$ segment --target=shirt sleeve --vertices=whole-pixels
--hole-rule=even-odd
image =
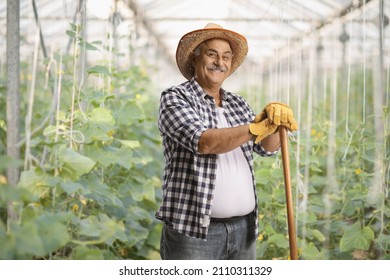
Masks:
[[[280,146],[277,150],[273,151],[269,151],[264,148],[261,144],[261,142],[257,144],[254,144],[254,151],[261,156],[265,157],[269,157],[275,155],[279,152],[280,148]]]
[[[207,128],[203,123],[199,115],[191,105],[186,95],[178,89],[168,89],[162,93],[160,101],[159,116],[158,124],[161,134],[167,136],[171,140],[178,144],[183,146],[193,152],[198,154],[198,146],[201,135]]]

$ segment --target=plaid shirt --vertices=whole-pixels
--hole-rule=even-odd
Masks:
[[[200,154],[198,150],[198,143],[203,132],[212,128],[217,128],[217,110],[213,97],[205,93],[196,81],[193,79],[180,85],[172,87],[162,92],[160,101],[159,118],[158,123],[163,143],[163,150],[166,164],[163,177],[163,199],[161,207],[156,213],[156,217],[172,225],[177,232],[192,237],[206,239],[207,235],[211,212],[211,207],[215,185],[217,166],[217,154]],[[231,127],[248,124],[254,120],[255,115],[250,107],[243,98],[226,91],[222,90],[222,102],[226,117]],[[253,151],[263,156],[271,156],[277,152],[267,152],[261,145],[255,145],[252,140],[240,146],[249,164],[252,176],[255,195],[257,201],[253,166]],[[257,202],[255,209],[256,236],[257,234]]]

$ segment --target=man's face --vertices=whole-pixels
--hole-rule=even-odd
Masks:
[[[232,51],[228,42],[224,40],[220,39],[212,39],[205,42],[202,46],[199,56],[195,56],[194,60],[195,76],[197,80],[201,85],[212,86],[221,86],[224,80],[229,76],[231,69],[232,58],[233,56]]]

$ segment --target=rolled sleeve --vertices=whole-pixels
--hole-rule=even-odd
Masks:
[[[160,104],[159,117],[159,129],[162,134],[167,136],[171,140],[195,153],[198,153],[198,146],[201,135],[207,128],[197,112],[191,107],[183,94],[175,91],[168,90],[162,93]]]
[[[258,144],[254,144],[254,151],[258,154],[264,157],[268,157],[276,155],[279,152],[280,148],[280,146],[277,150],[273,151],[269,151],[264,148],[261,144],[261,142]]]

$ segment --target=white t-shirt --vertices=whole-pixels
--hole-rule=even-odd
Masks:
[[[211,216],[215,218],[225,218],[245,215],[253,211],[255,207],[255,197],[251,172],[247,161],[240,147],[230,152],[218,155],[217,162],[217,171],[216,182],[213,201],[212,203]],[[218,106],[217,113],[218,128],[230,127],[224,114],[224,109]]]

